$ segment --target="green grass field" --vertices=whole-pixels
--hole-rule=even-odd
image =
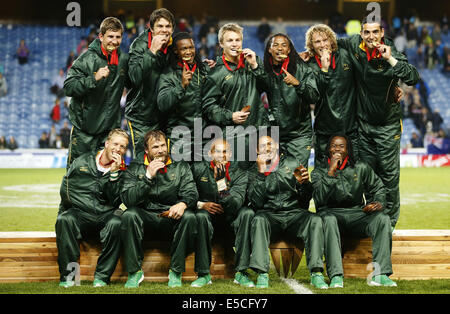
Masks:
[[[0,169],[0,231],[53,231],[59,202],[59,187],[65,169]],[[400,189],[401,193],[401,211],[397,229],[450,229],[450,168],[402,168],[401,173]],[[254,293],[277,294],[295,293],[272,270],[270,274],[270,288],[266,290],[247,289],[231,284],[231,280],[216,280],[213,285],[200,289],[190,288],[187,282],[182,289],[168,289],[165,283],[144,282],[138,290],[129,291],[123,288],[123,283],[115,283],[104,289],[93,289],[88,282],[84,282],[82,286],[67,290],[57,287],[56,282],[36,283],[0,284],[0,293],[179,293],[250,294]],[[364,279],[345,279],[345,289],[316,290],[309,286],[309,275],[303,258],[300,266],[293,278],[316,293],[440,293],[450,293],[450,280],[405,281],[401,280],[397,281],[398,288],[384,288],[368,287]]]

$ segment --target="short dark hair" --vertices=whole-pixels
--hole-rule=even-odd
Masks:
[[[147,151],[148,149],[148,141],[151,139],[158,139],[163,138],[166,143],[167,143],[167,138],[165,134],[162,131],[158,130],[151,130],[147,132],[144,137],[144,147]]]
[[[153,29],[155,23],[161,18],[163,18],[170,22],[170,23],[174,29],[175,25],[175,18],[173,14],[168,10],[166,8],[162,8],[153,11],[150,16],[149,22],[151,30],[152,29]]]
[[[102,22],[100,26],[100,33],[103,35],[105,35],[108,30],[115,31],[113,32],[120,31],[123,35],[124,30],[123,26],[119,19],[118,19],[114,17],[106,17]]]
[[[194,44],[195,53],[195,57],[194,60],[198,67],[202,69],[203,69],[204,66],[202,61],[196,48],[195,47],[195,41],[192,35],[186,32],[177,32],[172,38],[173,40],[169,56],[169,65],[170,63],[173,68],[176,68],[178,61],[178,57],[173,50],[177,49],[177,42],[181,40],[188,39],[192,40]]]
[[[380,25],[380,29],[383,29],[383,26],[381,22],[381,18],[380,16],[380,21],[378,22],[374,21],[376,22],[373,22],[368,20],[368,16],[366,16],[362,19],[361,26],[361,30],[363,29],[363,25],[369,23],[378,23]]]

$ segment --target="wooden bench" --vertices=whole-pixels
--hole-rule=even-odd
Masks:
[[[281,241],[270,244],[269,248],[273,263],[277,272],[280,277],[292,277],[296,271],[298,267],[302,257],[304,249],[304,243],[302,242],[296,243]]]
[[[0,282],[29,282],[59,280],[59,273],[57,259],[58,254],[56,243],[56,237],[54,232],[0,232]],[[144,253],[143,268],[146,281],[167,281],[170,262],[170,254],[168,242],[144,242]],[[80,279],[92,281],[100,250],[100,245],[91,241],[81,241],[80,246]],[[218,245],[213,245],[211,273],[213,279],[232,278],[234,274],[233,263],[233,256]],[[192,253],[186,258],[186,271],[183,275],[183,279],[190,280],[196,280],[196,275],[194,271],[194,254]],[[122,259],[120,259],[111,280],[119,280],[126,281],[128,275],[124,269]]]
[[[56,240],[54,232],[0,232],[0,282],[23,282],[59,280]],[[450,230],[396,230],[393,235],[392,261],[394,273],[390,278],[397,279],[427,279],[450,278]],[[366,268],[372,258],[371,239],[343,239],[343,260],[345,277],[366,278],[371,271]],[[144,247],[145,255],[143,265],[146,281],[167,281],[170,258],[168,243],[162,242],[145,242]],[[303,243],[294,244],[282,241],[270,244],[270,250],[274,266],[280,276],[292,276],[297,269],[303,255]],[[234,278],[234,258],[232,250],[224,250],[222,246],[215,244],[213,247],[211,273],[213,279]],[[81,254],[79,262],[80,266],[81,280],[92,280],[100,249],[100,245],[89,242],[81,242],[80,248]],[[182,277],[187,280],[193,280],[197,277],[194,271],[194,254],[190,254],[186,260],[186,271]],[[120,259],[116,269],[111,279],[126,281],[127,275]]]
[[[393,269],[393,275],[389,278],[396,279],[450,279],[450,230],[395,230],[393,234],[392,254],[391,257]],[[344,276],[350,278],[366,278],[372,271],[371,267],[368,269],[368,264],[372,262],[372,242],[370,238],[365,239],[346,239],[343,242],[343,250],[344,254],[343,258]]]

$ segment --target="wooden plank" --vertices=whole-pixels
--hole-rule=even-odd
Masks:
[[[283,271],[284,277],[288,277],[291,268],[293,257],[293,248],[288,248],[290,249],[282,249],[280,250],[282,258],[283,266]]]
[[[32,277],[26,276],[28,277],[21,277],[15,276],[16,277],[1,278],[0,276],[0,283],[13,283],[32,282],[42,282],[55,281],[55,285],[57,285],[59,281],[59,275],[57,276],[48,276],[42,277],[38,276]]]
[[[56,262],[57,260],[57,254],[54,254],[46,256],[28,255],[30,256],[17,256],[17,254],[15,254],[11,256],[0,256],[0,264],[4,262],[22,262],[43,261],[51,261]]]
[[[11,231],[9,232],[0,232],[0,242],[7,239],[21,239],[21,240],[26,238],[31,239],[37,239],[39,242],[39,239],[56,239],[56,233],[54,232],[31,231]]]
[[[270,253],[272,257],[272,261],[279,276],[281,276],[280,259],[280,254],[281,254],[279,249],[270,249]]]
[[[7,267],[0,269],[0,277],[7,277],[5,278],[21,276],[22,277],[31,277],[35,276],[39,277],[52,276],[59,276],[58,266],[40,266],[38,267]]]
[[[437,274],[441,273],[446,274],[450,274],[450,264],[394,264],[393,267],[393,273],[407,273],[411,274],[411,273],[424,275],[429,274]],[[363,272],[366,273],[370,273],[371,271],[366,270],[367,265],[355,264],[351,264],[349,263],[344,265],[344,270],[353,271]]]
[[[400,241],[409,240],[424,240],[428,241],[433,240],[443,240],[450,241],[450,230],[440,230],[424,229],[418,230],[395,230],[393,234],[393,240],[402,240]]]
[[[25,261],[27,262],[21,261],[0,261],[0,269],[2,269],[6,267],[23,267],[48,266],[58,266],[57,261]]]
[[[412,241],[408,241],[404,240],[406,241],[393,241],[393,247],[414,247],[418,246],[422,247],[424,246],[437,247],[446,247],[450,246],[450,241]]]

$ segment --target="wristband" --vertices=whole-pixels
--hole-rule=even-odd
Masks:
[[[392,56],[390,56],[387,61],[388,61],[388,62],[393,68],[398,62],[399,61]]]
[[[197,204],[197,209],[202,209],[205,203],[205,202],[198,201]]]

